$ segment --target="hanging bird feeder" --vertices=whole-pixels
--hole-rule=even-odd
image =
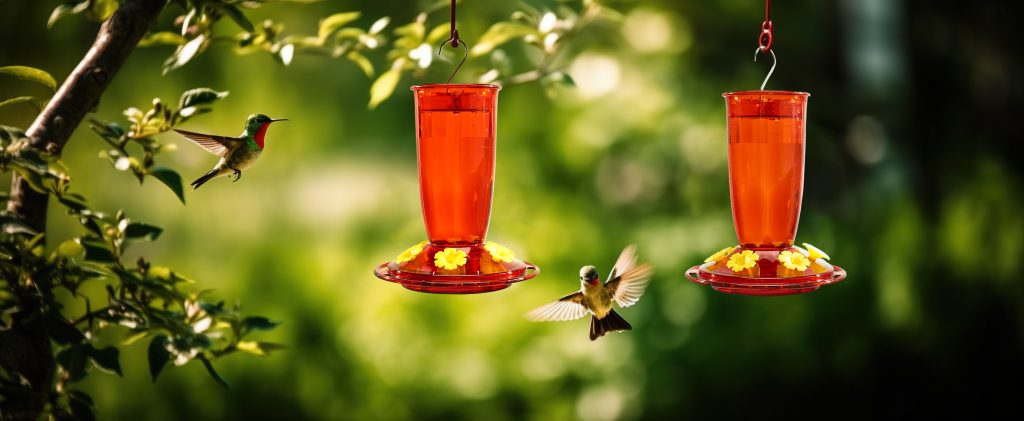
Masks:
[[[485,240],[489,223],[495,172],[496,123],[499,86],[487,84],[450,84],[462,62],[445,84],[412,86],[415,99],[417,153],[422,211],[428,239],[407,249],[394,260],[377,266],[374,272],[380,279],[398,283],[410,290],[434,293],[461,294],[489,292],[503,289],[515,282],[531,279],[539,273],[539,268],[516,257],[515,253],[502,245]],[[468,55],[468,47],[459,39],[455,24],[455,2],[452,1],[451,37],[443,43],[457,48],[461,45]]]
[[[772,50],[773,30],[770,18],[770,0],[766,0],[766,15],[755,54],[770,54],[774,62],[759,90],[725,93],[728,129],[728,150],[730,195],[735,229],[740,245],[725,248],[706,259],[704,263],[691,268],[685,273],[688,279],[723,292],[745,295],[783,295],[809,292],[844,279],[847,273],[840,267],[832,265],[826,253],[804,242],[804,248],[794,246],[802,198],[805,151],[806,116],[808,92],[766,91],[765,86],[775,67],[775,55]]]

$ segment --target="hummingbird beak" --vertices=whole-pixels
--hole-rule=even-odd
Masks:
[[[270,122],[287,121],[289,120],[286,118],[278,118],[276,119],[271,119]]]

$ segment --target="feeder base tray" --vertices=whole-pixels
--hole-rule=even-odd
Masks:
[[[797,247],[773,248],[757,248],[737,246],[732,250],[713,257],[703,264],[691,267],[685,274],[688,279],[698,284],[707,285],[720,292],[742,295],[765,296],[800,294],[814,291],[825,285],[833,284],[846,278],[846,271],[840,267],[831,264],[821,257],[809,262],[804,270],[787,268],[779,259],[779,255],[784,252],[799,253],[806,257],[809,252]],[[753,267],[736,271],[728,266],[729,259],[734,255],[742,253],[748,250],[756,253],[757,260]]]
[[[492,292],[504,289],[514,283],[531,279],[539,273],[539,268],[531,263],[515,259],[508,250],[500,246],[495,250],[493,243],[455,244],[436,244],[424,242],[409,249],[396,260],[378,265],[374,270],[374,274],[382,280],[397,283],[412,291],[442,294],[468,294]],[[464,252],[465,263],[452,270],[437,267],[434,255],[452,249]],[[506,252],[500,260],[491,255],[491,251]]]

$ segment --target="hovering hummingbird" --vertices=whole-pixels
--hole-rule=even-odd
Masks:
[[[597,270],[594,266],[583,266],[580,271],[581,290],[561,298],[557,301],[539,307],[526,314],[527,319],[533,321],[564,321],[577,319],[584,316],[589,312],[592,316],[591,320],[590,337],[592,341],[610,332],[632,330],[631,325],[612,309],[612,301],[618,303],[620,307],[628,307],[634,305],[643,294],[653,270],[652,266],[648,264],[637,265],[636,246],[631,244],[622,251],[610,274],[607,282],[601,284]]]
[[[208,181],[217,177],[227,175],[236,175],[235,183],[241,178],[242,170],[247,169],[257,160],[264,148],[266,133],[270,124],[279,121],[284,121],[288,119],[272,119],[262,114],[253,114],[247,118],[244,130],[239,137],[234,137],[211,135],[175,129],[175,131],[212,153],[220,157],[220,161],[208,172],[193,182],[191,186],[196,189]]]

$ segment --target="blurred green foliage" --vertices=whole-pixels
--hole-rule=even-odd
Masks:
[[[506,87],[500,95],[498,172],[490,236],[543,268],[540,277],[502,292],[476,296],[437,296],[412,293],[372,277],[371,268],[424,238],[418,198],[411,94],[400,80],[391,99],[368,111],[371,82],[359,65],[311,57],[282,66],[266,56],[211,50],[161,77],[167,46],[136,50],[99,105],[99,116],[200,85],[233,92],[212,113],[188,122],[185,129],[233,135],[247,114],[260,112],[293,120],[270,130],[266,153],[240,183],[216,182],[188,195],[188,207],[153,182],[140,188],[96,158],[96,135],[80,130],[64,153],[79,190],[96,208],[116,208],[166,229],[159,242],[140,244],[130,252],[152,256],[262,314],[285,322],[266,338],[292,346],[263,360],[225,359],[217,368],[233,387],[223,391],[198,367],[166,372],[152,385],[144,351],[129,348],[120,355],[123,378],[95,374],[82,383],[105,419],[536,419],[739,418],[753,414],[822,416],[838,408],[845,414],[958,415],[1009,408],[1020,387],[995,387],[1021,378],[1024,347],[1021,264],[1024,236],[1021,169],[1013,153],[1017,130],[1011,104],[1021,99],[1021,60],[1014,52],[1011,16],[994,5],[956,6],[920,1],[776,2],[773,15],[778,66],[767,88],[811,91],[803,213],[797,239],[820,246],[851,274],[847,280],[808,295],[765,299],[723,295],[685,281],[682,271],[735,240],[729,206],[722,92],[757,88],[768,64],[750,62],[764,6],[754,1],[679,2],[667,0],[609,1],[623,16],[620,24],[580,34],[581,44],[564,69],[577,87],[558,87],[552,99],[539,84]],[[655,279],[641,303],[621,313],[636,330],[590,343],[586,323],[529,324],[520,317],[524,311],[575,289],[579,265],[594,264],[605,271],[625,243],[638,243],[641,258],[656,265]],[[4,2],[0,21],[5,41],[0,62],[48,69],[59,79],[71,70],[95,34],[96,24],[67,17],[47,31],[45,23],[56,2]],[[269,18],[290,28],[317,28],[323,15],[360,10],[355,26],[369,28],[380,16],[411,23],[430,3],[398,0],[373,2],[331,1],[302,5],[270,3],[248,14],[254,23]],[[513,2],[462,1],[459,10],[459,32],[472,48],[495,22],[508,20],[519,7]],[[160,136],[181,146],[160,159],[187,174],[202,174],[214,158],[178,137]],[[504,45],[510,63],[537,63],[543,56],[521,41]],[[76,225],[51,211],[52,245],[76,235]],[[436,61],[411,83],[437,83],[446,80],[452,67]],[[26,127],[35,110],[8,107],[0,112],[1,121]],[[39,95],[35,88],[0,80],[4,98]],[[555,12],[563,3],[535,0],[531,7]],[[445,12],[427,16],[427,28],[445,23]],[[386,62],[386,50],[366,52],[373,63]],[[480,75],[461,71],[455,81],[475,81]],[[950,27],[975,36],[952,38]],[[165,15],[159,24],[174,28],[173,16]]]

